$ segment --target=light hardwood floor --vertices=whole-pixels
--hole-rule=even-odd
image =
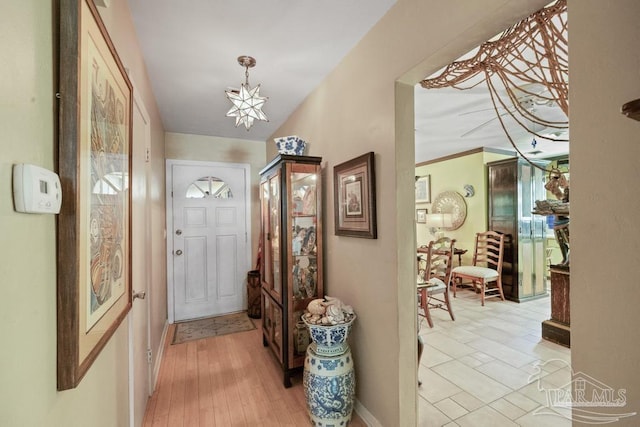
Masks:
[[[292,388],[285,389],[282,383],[282,372],[273,355],[268,348],[263,347],[259,320],[253,320],[257,327],[255,330],[199,340],[175,345],[170,344],[174,331],[175,325],[170,326],[156,389],[148,404],[144,420],[144,427],[217,426],[311,426],[306,407],[301,373],[292,377]],[[367,425],[354,413],[351,427],[359,427]]]
[[[570,426],[571,421],[561,416],[537,414],[538,409],[546,406],[546,395],[540,388],[541,383],[549,390],[571,383],[570,349],[540,339],[541,321],[549,319],[550,307],[549,297],[520,304],[490,299],[483,308],[477,295],[469,291],[460,291],[452,303],[457,320],[452,322],[447,312],[433,309],[434,329],[423,324],[420,332],[426,344],[418,372],[424,384],[419,388],[419,426],[504,426],[549,427]],[[149,402],[144,427],[217,426],[309,426],[301,374],[292,377],[292,387],[286,390],[282,384],[282,372],[270,350],[262,346],[260,322],[255,320],[257,328],[251,331],[174,345],[166,345],[157,388]],[[540,362],[544,362],[539,381],[532,382],[531,376]],[[354,412],[351,427],[361,427],[366,425]],[[172,325],[168,332],[168,342],[173,337],[174,329]]]

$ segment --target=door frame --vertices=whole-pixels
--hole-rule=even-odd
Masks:
[[[183,166],[200,166],[216,168],[228,168],[230,167],[243,169],[245,173],[245,224],[246,230],[245,235],[246,243],[245,254],[244,258],[247,271],[251,268],[251,252],[252,248],[251,229],[251,192],[250,165],[247,163],[240,163],[184,160],[174,159],[166,159],[166,187],[166,215],[167,276],[167,313],[169,325],[175,323],[174,303],[173,260],[173,199],[172,194],[173,182],[172,167],[176,165]],[[246,310],[246,295],[243,299],[243,306]]]
[[[150,248],[147,246],[145,250],[146,255],[143,268],[146,299],[138,301],[132,299],[132,308],[128,315],[128,365],[129,379],[128,383],[129,397],[129,426],[135,427],[136,411],[136,398],[140,387],[144,387],[147,397],[151,396],[155,387],[155,380],[151,361],[149,357],[151,349],[151,301],[152,297],[151,264]],[[145,199],[143,216],[147,219],[144,227],[145,245],[152,241],[151,236],[151,165],[150,161],[151,139],[151,124],[150,117],[136,87],[135,82],[132,81],[134,107],[140,114],[144,122],[144,165],[145,187]],[[147,368],[146,384],[136,384],[136,377],[135,366],[136,354],[134,354],[134,340],[141,339],[135,334],[134,311],[142,304],[146,305],[145,328],[145,337],[143,337],[147,356]],[[148,399],[142,411],[142,419],[147,408]]]

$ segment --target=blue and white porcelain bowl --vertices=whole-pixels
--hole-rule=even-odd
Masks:
[[[320,325],[308,323],[303,315],[302,319],[309,329],[315,352],[320,355],[327,355],[327,356],[343,354],[348,348],[347,339],[352,327],[356,317],[354,314],[349,321],[344,323],[340,323],[335,325]]]
[[[293,155],[303,155],[306,147],[306,141],[302,140],[296,135],[274,138],[277,147],[280,154]]]

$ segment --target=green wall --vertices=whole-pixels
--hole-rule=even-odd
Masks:
[[[31,163],[52,170],[56,169],[55,117],[54,42],[55,20],[52,2],[38,0],[0,1],[0,68],[2,96],[0,100],[0,130],[3,137],[0,161],[0,177],[4,185],[0,185],[0,233],[2,237],[0,248],[0,284],[3,292],[0,301],[0,335],[3,341],[0,349],[0,426],[89,426],[108,427],[129,425],[128,365],[129,339],[127,318],[120,326],[101,352],[77,388],[58,393],[56,385],[56,219],[55,215],[25,214],[14,212],[12,197],[12,166],[17,163]],[[140,223],[150,223],[152,236],[143,245],[145,249],[131,255],[149,257],[153,266],[147,300],[151,314],[150,325],[154,375],[158,372],[160,343],[166,319],[166,255],[164,248],[165,207],[164,198],[164,131],[141,57],[126,0],[111,0],[109,8],[98,8],[123,63],[128,69],[137,94],[148,114],[151,139],[149,173],[149,192],[141,207],[149,214]],[[147,169],[143,159],[134,157],[134,173]]]
[[[0,284],[2,291],[0,302],[0,371],[0,426],[123,426],[128,424],[127,361],[126,321],[106,346],[78,388],[62,392],[56,391],[56,231],[54,215],[16,213],[13,209],[11,186],[12,165],[16,163],[31,163],[54,170],[54,96],[52,46],[52,3],[39,0],[0,2],[0,69],[2,93],[0,104],[0,133],[2,137],[2,156],[0,162],[0,233],[2,237],[0,248]]]

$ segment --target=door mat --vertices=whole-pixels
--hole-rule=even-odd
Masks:
[[[188,341],[223,335],[252,330],[257,328],[248,316],[246,312],[240,312],[227,315],[207,318],[194,320],[176,324],[176,326],[172,344],[179,344]]]

